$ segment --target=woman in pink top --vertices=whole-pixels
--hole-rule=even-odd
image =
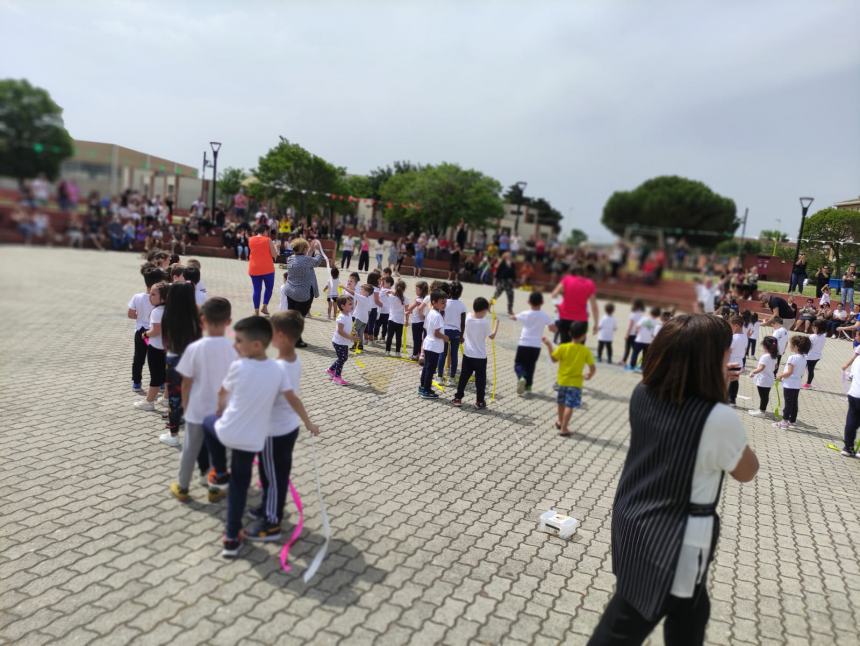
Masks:
[[[583,276],[581,267],[577,265],[571,265],[568,274],[563,277],[551,294],[554,299],[561,295],[563,301],[558,305],[559,319],[557,326],[562,344],[572,341],[570,331],[573,322],[588,322],[588,305],[590,305],[594,328],[594,333],[596,334],[599,315],[596,297],[596,287],[592,280]]]

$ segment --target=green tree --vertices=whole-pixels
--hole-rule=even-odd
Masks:
[[[16,178],[19,182],[43,173],[52,180],[58,176],[62,162],[73,154],[73,141],[64,126],[61,109],[51,98],[46,90],[33,86],[26,80],[0,79],[0,175]]]
[[[298,202],[300,212],[310,218],[310,213],[328,205],[328,198],[320,193],[336,192],[338,183],[345,173],[344,169],[335,166],[327,161],[282,137],[280,142],[259,159],[258,166],[253,172],[259,182],[261,195],[266,198],[285,197],[292,203]]]
[[[846,257],[854,258],[857,254],[857,245],[847,243],[853,243],[860,240],[860,211],[832,208],[821,209],[806,220],[801,248],[820,252],[832,259],[837,271],[841,269],[841,264]]]
[[[416,230],[428,230],[438,235],[462,219],[470,226],[481,227],[501,217],[505,211],[500,194],[502,184],[476,170],[466,169],[451,163],[443,163],[436,166],[425,166],[415,170],[394,174],[381,186],[381,196],[385,206],[384,217],[395,223]]]
[[[393,176],[397,174],[401,174],[421,170],[422,167],[409,161],[395,161],[392,166],[380,167],[370,172],[368,176],[370,187],[370,191],[368,196],[376,200],[381,200],[382,196],[381,189],[385,182]]]
[[[788,237],[787,233],[776,230],[762,230],[759,235],[759,239],[772,242],[788,242]]]
[[[628,229],[661,229],[666,235],[683,236],[693,245],[710,248],[731,236],[739,224],[734,201],[715,193],[703,183],[678,176],[662,176],[648,180],[632,191],[615,192],[609,199],[604,208],[602,221],[605,226],[617,235],[624,235]]]
[[[588,237],[586,233],[579,229],[573,229],[570,233],[566,241],[566,244],[571,247],[577,247],[584,242],[588,241]]]
[[[217,186],[218,198],[229,205],[233,197],[239,190],[242,186],[242,182],[247,179],[248,175],[242,168],[227,167],[220,175]]]

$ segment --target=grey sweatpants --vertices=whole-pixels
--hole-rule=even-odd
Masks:
[[[191,423],[186,421],[185,428],[185,435],[182,447],[178,479],[180,488],[187,490],[190,485],[191,478],[194,472],[198,454],[199,454],[204,441],[204,433],[202,424]]]

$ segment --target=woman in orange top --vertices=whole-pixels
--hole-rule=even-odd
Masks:
[[[277,251],[274,243],[269,236],[268,225],[258,225],[255,231],[255,235],[248,240],[248,245],[250,249],[249,270],[253,286],[253,303],[256,315],[260,315],[260,305],[261,289],[265,284],[265,290],[263,297],[262,313],[267,316],[269,312],[267,307],[272,295],[274,286],[274,260],[277,256]]]

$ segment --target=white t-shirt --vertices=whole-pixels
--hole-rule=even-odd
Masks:
[[[382,303],[379,307],[379,314],[390,314],[389,296],[390,292],[389,288],[384,288],[380,290],[379,297]]]
[[[760,356],[757,366],[764,366],[764,370],[754,376],[754,382],[756,386],[769,388],[774,384],[775,380],[774,372],[776,368],[776,358],[772,357],[769,353],[765,353]]]
[[[704,313],[714,313],[714,302],[717,291],[715,287],[708,287],[702,284],[696,287],[698,301],[702,304]]]
[[[826,341],[826,335],[822,334],[812,334],[809,338],[812,346],[806,356],[807,360],[821,360]]]
[[[164,310],[164,305],[158,305],[151,310],[149,329],[151,329],[153,325],[159,324],[160,325],[162,321]],[[159,336],[149,336],[149,345],[154,348],[162,350],[164,349],[162,334],[157,335]]]
[[[825,292],[823,292],[821,297],[820,298],[819,302],[819,306],[822,307],[827,304],[831,304],[831,298],[829,294]]]
[[[421,300],[421,304],[419,307],[424,313],[424,328],[426,331],[427,327],[426,320],[429,315],[429,313],[432,309],[430,300],[430,296],[429,294]]]
[[[635,335],[637,325],[642,318],[644,313],[641,311],[631,311],[628,316],[628,330],[627,335]]]
[[[327,299],[334,299],[338,297],[339,278],[329,278],[327,284]]]
[[[371,301],[371,297],[366,296],[358,291],[357,290],[354,296],[355,300],[355,306],[352,313],[353,318],[364,323],[367,323],[369,317],[369,313],[372,308]]]
[[[282,393],[275,401],[271,416],[271,436],[282,436],[293,432],[298,429],[301,419]],[[290,386],[287,390],[291,390],[299,397],[300,395],[301,361],[297,355],[295,360],[291,362],[281,359],[276,360],[277,363],[286,374]]]
[[[202,306],[202,305],[207,299],[206,293],[195,289],[195,300],[198,307]]]
[[[787,365],[791,365],[793,368],[792,374],[782,380],[783,386],[784,388],[793,389],[801,389],[802,378],[806,368],[806,356],[799,354],[791,354],[787,361]]]
[[[188,345],[181,357],[176,369],[179,374],[193,380],[188,401],[188,406],[183,415],[188,423],[202,424],[206,416],[215,414],[217,407],[217,394],[232,362],[238,357],[230,339],[223,336],[217,337],[204,337]]]
[[[540,348],[542,344],[542,337],[546,326],[554,323],[553,319],[543,310],[526,310],[516,315],[516,320],[522,324],[522,328],[518,344],[519,346],[536,348]]]
[[[389,315],[389,321],[403,325],[405,321],[405,306],[403,301],[392,292],[385,297]]]
[[[354,247],[354,239],[350,236],[345,236],[342,241],[342,249],[345,251],[352,251]]]
[[[134,295],[130,300],[127,308],[135,310],[137,314],[135,322],[135,332],[141,328],[148,329],[150,324],[150,318],[153,308],[147,292],[143,292]]]
[[[600,320],[598,326],[598,341],[607,342],[612,342],[614,338],[614,335],[617,329],[617,323],[614,317],[610,315],[604,315]]]
[[[288,287],[286,282],[281,285],[279,292],[280,296],[279,301],[279,311],[285,311],[289,309],[288,302],[287,287]]]
[[[443,339],[436,338],[435,331],[444,329],[444,321],[442,315],[437,310],[432,309],[428,314],[425,320],[425,327],[427,331],[427,335],[422,344],[422,348],[426,351],[441,353],[445,346],[445,343]]]
[[[445,330],[455,330],[460,331],[461,327],[461,317],[467,313],[466,307],[460,299],[447,299],[444,314],[444,326]]]
[[[778,355],[782,356],[785,352],[789,338],[789,334],[787,330],[783,327],[775,328],[772,335],[777,339],[778,345]]]
[[[760,321],[756,321],[750,325],[750,329],[748,332],[750,339],[757,341],[759,340],[761,323]]]
[[[735,363],[743,365],[744,359],[748,344],[748,336],[742,332],[733,334],[730,349],[730,363]]]
[[[416,306],[411,313],[411,323],[423,323],[425,318],[421,310],[421,306],[423,299],[416,296],[414,303]]]
[[[653,340],[657,323],[657,320],[649,315],[641,318],[635,328],[636,331],[635,342],[643,344],[650,344]]]
[[[747,445],[746,432],[736,413],[727,405],[718,403],[713,408],[704,425],[696,457],[691,488],[690,503],[709,504],[715,500],[719,487],[722,472],[731,472],[736,468]],[[707,568],[714,521],[713,517],[702,517],[690,516],[687,523],[677,566],[670,594],[683,598],[691,597],[697,581]]]
[[[856,398],[860,398],[860,360],[855,359],[852,364],[850,370],[852,378],[850,387],[847,393],[850,396]]]
[[[466,319],[464,337],[464,356],[479,359],[487,359],[486,340],[491,332],[491,318],[487,315],[481,318],[477,318],[472,314],[468,314]]]
[[[351,331],[352,327],[352,319],[350,315],[342,312],[338,316],[336,322],[336,326],[332,341],[334,344],[350,346],[353,343],[351,338],[340,335],[339,330],[339,325],[343,325],[344,330],[348,335]]]
[[[267,436],[270,435],[272,411],[277,397],[283,397],[284,392],[291,389],[288,375],[274,359],[261,360],[241,358],[231,364],[222,385],[229,393],[229,399],[225,410],[215,424],[216,434],[223,445],[230,448],[253,452],[262,451]]]

